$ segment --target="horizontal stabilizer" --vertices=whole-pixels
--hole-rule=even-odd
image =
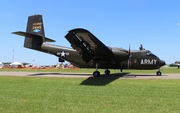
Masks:
[[[35,39],[42,39],[43,37],[42,36],[30,33],[19,31],[15,32],[12,32],[12,34],[14,34],[27,37]],[[48,42],[55,42],[55,40],[45,37],[45,41]]]

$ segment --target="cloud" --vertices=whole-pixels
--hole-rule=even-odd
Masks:
[[[178,23],[178,26],[180,26],[180,23]]]

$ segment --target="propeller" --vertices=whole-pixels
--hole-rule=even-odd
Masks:
[[[129,43],[129,47],[128,56],[128,65],[127,63],[128,67],[127,66],[128,70],[131,62],[131,57],[132,57],[130,48],[130,44]]]

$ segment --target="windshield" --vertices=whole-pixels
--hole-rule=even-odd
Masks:
[[[151,51],[147,51],[146,54],[148,56],[155,56],[156,57]]]

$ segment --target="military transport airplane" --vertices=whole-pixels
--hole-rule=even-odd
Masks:
[[[123,68],[124,69],[136,69],[145,70],[154,69],[158,69],[157,73],[156,73],[159,77],[162,73],[160,71],[161,66],[165,66],[165,61],[161,60],[155,55],[148,50],[145,50],[141,48],[140,50],[135,50],[131,51],[129,47],[129,50],[128,50],[121,48],[117,48],[109,47],[104,44],[90,32],[87,30],[82,28],[78,28],[70,30],[65,36],[65,37],[70,43],[72,48],[55,45],[47,43],[45,42],[55,42],[55,41],[49,38],[45,37],[43,19],[42,20],[42,15],[34,15],[28,17],[28,20],[26,32],[19,31],[11,33],[22,36],[25,36],[24,47],[35,50],[52,54],[58,57],[60,62],[67,61],[80,68],[94,68],[96,69],[93,74],[94,78],[100,76],[100,71],[99,73],[98,68],[105,69],[105,74],[110,74],[110,70],[108,69],[120,69],[122,73]]]

